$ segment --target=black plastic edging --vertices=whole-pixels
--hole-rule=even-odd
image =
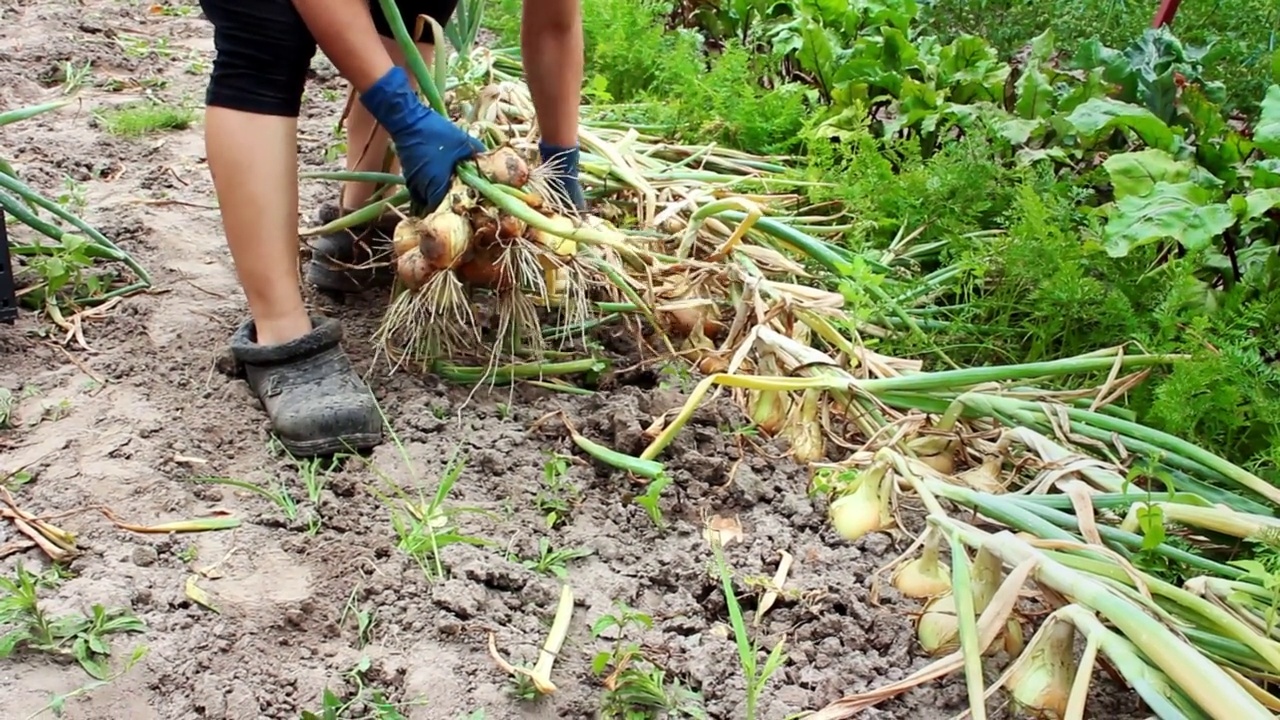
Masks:
[[[13,325],[18,313],[13,272],[4,213],[0,211],[0,322]]]

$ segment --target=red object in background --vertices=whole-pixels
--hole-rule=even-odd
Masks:
[[[1171,23],[1179,7],[1181,0],[1161,0],[1160,6],[1157,10],[1152,22],[1152,27],[1157,28]]]

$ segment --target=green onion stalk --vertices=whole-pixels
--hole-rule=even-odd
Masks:
[[[1070,432],[1111,445],[1119,436],[1128,450],[1158,458],[1160,462],[1211,480],[1225,481],[1247,490],[1274,504],[1280,504],[1280,489],[1259,477],[1228,461],[1175,436],[1132,422],[1101,413],[1065,406],[1054,415],[1068,420]],[[1047,430],[1051,424],[1051,417],[1039,403],[974,392],[956,398],[952,412],[974,415],[991,415],[996,413],[1017,420],[1019,424]]]
[[[1015,567],[1029,561],[1035,563],[1032,573],[1036,580],[1074,603],[1102,616],[1126,638],[1157,669],[1167,676],[1175,693],[1158,693],[1156,700],[1176,704],[1176,694],[1183,694],[1212,720],[1272,720],[1273,716],[1262,704],[1222,668],[1165,625],[1111,587],[1064,562],[1071,555],[1038,550],[1006,529],[992,535],[950,518],[933,513],[928,520],[972,547],[986,549],[995,554],[1008,566]],[[1178,712],[1160,717],[1186,717],[1185,713]],[[1140,685],[1134,686],[1155,707]]]

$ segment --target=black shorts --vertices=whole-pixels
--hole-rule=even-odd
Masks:
[[[199,0],[203,12],[214,28],[215,59],[206,93],[206,104],[259,114],[298,117],[307,73],[318,45],[290,0]],[[457,0],[396,0],[396,4],[411,35],[419,15],[427,15],[444,27],[454,12]],[[388,38],[394,37],[378,0],[368,0],[377,33]],[[432,35],[429,23],[424,25],[419,42],[431,43]]]

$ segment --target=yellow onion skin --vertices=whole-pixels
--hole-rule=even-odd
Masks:
[[[895,574],[893,580],[894,587],[904,596],[919,599],[930,598],[951,591],[950,568],[944,563],[936,562],[930,563],[924,558],[916,558],[901,566]]]

